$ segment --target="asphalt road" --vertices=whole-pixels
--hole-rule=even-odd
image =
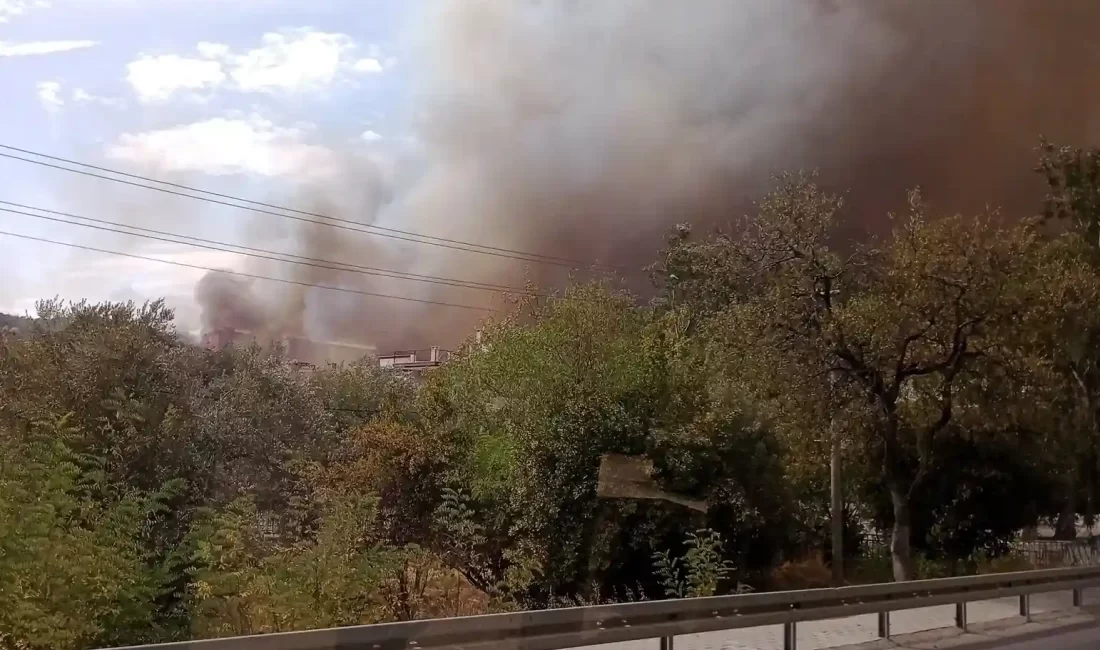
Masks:
[[[1100,646],[1100,627],[1049,636],[1022,642],[1005,641],[1003,645],[993,646],[998,650],[1097,650]]]

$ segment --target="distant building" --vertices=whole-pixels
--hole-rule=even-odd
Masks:
[[[262,341],[258,335],[249,331],[230,328],[222,328],[207,332],[202,337],[202,345],[210,349],[220,349],[230,345],[250,345],[255,343],[267,345],[278,344],[284,349],[287,357],[298,366],[318,365],[356,361],[375,354],[375,347],[343,341],[321,341],[302,336],[288,335],[266,341]]]
[[[442,349],[437,346],[433,346],[427,350],[416,350],[400,351],[379,357],[379,366],[385,368],[392,368],[414,373],[418,373],[438,367],[450,358],[451,352]]]
[[[377,349],[372,346],[342,341],[321,341],[299,336],[285,336],[280,341],[285,348],[287,356],[292,360],[315,364],[338,363],[349,363],[374,355]]]
[[[213,350],[221,349],[230,345],[249,345],[258,341],[256,335],[249,331],[230,328],[221,328],[203,333],[201,340],[202,346]]]
[[[347,363],[374,356],[376,349],[370,346],[342,341],[321,341],[301,336],[285,336],[269,341],[262,341],[261,335],[245,330],[222,328],[202,334],[201,345],[210,349],[220,349],[230,345],[277,344],[282,345],[288,359],[295,365],[302,368],[329,363]],[[436,346],[427,349],[399,351],[378,357],[378,365],[383,368],[391,368],[418,375],[423,371],[438,367],[450,359],[452,352]]]

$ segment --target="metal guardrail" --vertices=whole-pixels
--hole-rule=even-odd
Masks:
[[[675,636],[778,624],[784,625],[784,650],[796,650],[796,625],[800,622],[878,613],[879,637],[890,637],[890,612],[946,604],[956,604],[956,626],[967,629],[966,602],[1018,596],[1021,616],[1030,619],[1030,594],[1064,590],[1073,592],[1073,607],[1081,607],[1084,588],[1100,585],[1100,567],[1069,568],[846,587],[617,604],[414,621],[130,647],[126,650],[429,650],[445,648],[472,650],[549,650],[644,639],[659,639],[661,650],[673,650]]]

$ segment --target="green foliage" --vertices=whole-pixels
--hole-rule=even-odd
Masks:
[[[1049,188],[1044,207],[1044,216],[1049,219],[1069,220],[1076,230],[1080,232],[1092,247],[1100,250],[1100,149],[1087,150],[1068,146],[1057,147],[1043,138],[1039,146],[1040,160],[1035,170],[1043,175]]]
[[[1042,516],[1094,515],[1100,475],[1100,311],[1100,175],[1096,152],[1044,146],[1039,168],[1050,185],[1045,216],[1065,232],[991,215],[935,217],[916,191],[886,238],[871,243],[843,240],[844,201],[808,175],[787,174],[733,230],[700,238],[681,225],[650,269],[659,294],[647,305],[603,279],[575,285],[549,297],[533,293],[418,384],[369,360],[304,371],[277,351],[253,347],[201,350],[178,339],[164,304],[41,303],[37,319],[0,338],[0,648],[72,648],[290,630],[642,597],[645,593],[688,598],[776,583],[827,579],[829,450],[839,443],[846,477],[846,550],[858,547],[864,523],[893,528],[889,553],[850,562],[852,580],[924,577],[999,565],[1015,531]],[[644,489],[611,498],[600,469],[611,456],[637,464]]]
[[[66,414],[80,437],[69,441],[75,450],[105,457],[110,475],[147,489],[154,489],[170,478],[186,477],[179,471],[195,441],[162,435],[164,425],[186,413],[187,369],[195,353],[178,342],[170,326],[172,314],[160,301],[137,307],[132,304],[66,305],[56,301],[45,301],[38,304],[39,317],[30,335],[0,340],[0,408],[0,421],[14,433],[25,431],[35,423]]]
[[[192,459],[204,485],[203,501],[225,504],[247,493],[255,498],[259,508],[284,511],[283,526],[298,526],[310,514],[307,490],[300,477],[301,467],[314,460],[321,460],[338,439],[320,395],[311,389],[310,378],[277,354],[270,354],[256,347],[230,348],[216,356],[201,384],[192,389],[194,417],[181,424],[188,439],[204,441],[217,452]]]
[[[642,451],[653,404],[646,396],[651,371],[640,344],[646,316],[632,308],[630,299],[595,286],[574,287],[566,296],[527,306],[516,318],[485,330],[484,349],[468,349],[429,379],[420,400],[439,435],[450,438],[450,483],[473,500],[471,505],[487,538],[507,543],[511,550],[507,559],[502,548],[494,551],[486,568],[492,575],[471,580],[484,587],[503,583],[514,565],[520,574],[534,572],[544,576],[547,593],[586,580],[577,576],[585,572],[587,547],[597,506],[596,479],[601,455],[609,451]]]
[[[1061,468],[1062,486],[1050,505],[1057,514],[1056,532],[1059,537],[1072,538],[1075,534],[1076,513],[1082,504],[1086,520],[1091,523],[1095,518],[1100,489],[1100,365],[1096,355],[1100,338],[1100,323],[1096,319],[1097,282],[1100,277],[1100,150],[1057,147],[1044,140],[1040,144],[1040,161],[1036,170],[1044,176],[1048,187],[1043,216],[1067,226],[1068,235],[1062,237],[1053,251],[1059,261],[1067,265],[1083,259],[1085,271],[1059,291],[1062,304],[1048,318],[1050,325],[1042,330],[1051,337],[1040,342],[1049,365],[1045,385],[1049,390],[1042,401],[1052,406],[1049,448],[1053,462]]]
[[[723,535],[725,556],[743,569],[751,571],[768,569],[782,557],[794,553],[799,530],[806,525],[804,509],[799,507],[788,471],[788,455],[774,435],[757,427],[742,412],[714,410],[706,412],[671,431],[655,430],[648,443],[647,452],[654,460],[655,476],[665,488],[677,493],[706,500],[709,507],[704,524]]]
[[[315,369],[307,376],[311,391],[322,399],[330,427],[337,431],[351,432],[378,419],[402,420],[414,417],[415,401],[415,384],[404,374],[382,369],[373,358],[367,358],[354,363],[326,366]]]
[[[930,476],[914,499],[913,530],[914,550],[928,561],[944,561],[947,565],[962,563],[970,571],[975,570],[979,559],[995,559],[1005,555],[1016,532],[1035,521],[1037,517],[1035,502],[1036,495],[1048,494],[1057,487],[1056,477],[1044,473],[1038,449],[1027,445],[1027,440],[975,440],[959,435],[937,441],[934,453],[938,458],[950,459]],[[883,528],[892,524],[892,508],[887,497],[873,487],[865,486],[869,493],[865,499],[872,507],[872,514]]]
[[[459,561],[453,548],[444,553],[478,586],[492,591],[506,584],[510,596],[536,605],[554,598],[594,598],[593,582],[612,594],[657,587],[650,560],[654,551],[685,528],[711,525],[735,541],[728,553],[761,569],[784,547],[783,538],[792,526],[781,461],[772,439],[734,406],[715,401],[702,347],[676,312],[662,313],[635,306],[632,299],[599,283],[572,287],[563,295],[524,305],[514,318],[486,328],[479,347],[470,347],[430,379],[421,395],[424,412],[441,437],[449,439],[449,483],[466,501],[462,504],[486,541],[478,560]],[[601,458],[607,453],[648,456],[655,464],[654,479],[661,488],[714,503],[714,514],[702,518],[678,505],[602,499],[596,493]]]
[[[719,532],[707,529],[702,529],[688,534],[684,544],[686,549],[682,557],[672,557],[669,550],[659,551],[653,555],[655,570],[667,598],[687,598],[711,596],[717,593],[720,583],[728,578],[735,568],[729,560],[723,559],[723,543]],[[746,591],[742,585],[738,585],[738,592]]]
[[[259,511],[250,499],[242,499],[211,515],[206,522],[198,526],[191,541],[195,555],[194,579],[190,586],[189,603],[193,633],[202,638],[310,629],[383,621],[385,604],[380,593],[384,573],[394,561],[391,551],[372,545],[364,535],[374,514],[374,504],[365,498],[334,504],[326,512],[314,538],[284,543],[272,532],[271,519]]]
[[[676,238],[661,268],[670,302],[700,298],[714,357],[722,360],[732,389],[751,397],[765,421],[779,432],[798,460],[824,467],[828,440],[848,440],[851,450],[878,465],[879,487],[889,495],[893,514],[895,575],[902,580],[912,575],[909,546],[913,501],[928,477],[943,468],[935,454],[936,440],[965,431],[992,436],[1022,425],[1031,409],[1008,390],[1000,393],[996,421],[973,421],[991,385],[1020,387],[1021,376],[1036,377],[1018,345],[1034,332],[1021,327],[1048,327],[1048,316],[1080,275],[1066,260],[1047,257],[1047,242],[1031,222],[1003,228],[990,216],[930,218],[918,192],[911,193],[908,214],[897,218],[893,235],[878,247],[854,245],[843,256],[831,248],[830,239],[843,203],[817,186],[812,177],[786,175],[743,225],[742,237],[720,235],[701,242]],[[741,292],[720,305],[709,299],[712,282],[739,286]],[[813,469],[793,467],[795,474],[812,475]],[[708,269],[713,278],[699,277],[698,269]]]
[[[154,520],[163,514],[164,504],[179,486],[167,485],[159,492],[145,494],[106,483],[103,459],[74,451],[67,442],[79,439],[81,434],[64,420],[35,427],[25,441],[6,441],[0,448],[0,646],[18,648],[82,648],[97,645],[117,645],[155,640],[160,632],[152,626],[155,600],[165,589],[163,572],[153,565],[148,537]]]
[[[33,423],[63,408],[73,411],[66,434],[50,434],[81,459],[93,459],[98,492],[84,496],[78,507],[112,509],[118,494],[157,494],[166,511],[143,522],[140,534],[120,535],[125,542],[141,545],[144,575],[132,578],[150,586],[132,605],[140,626],[113,622],[99,638],[140,641],[191,637],[192,627],[213,633],[246,625],[220,609],[226,620],[219,623],[197,614],[186,595],[193,595],[200,557],[188,550],[196,525],[209,526],[201,512],[213,508],[216,512],[246,497],[264,512],[266,527],[286,544],[305,543],[335,526],[332,517],[350,517],[346,512],[326,513],[323,503],[342,486],[322,480],[363,463],[344,454],[358,429],[382,416],[401,417],[413,392],[407,382],[366,363],[302,373],[278,354],[252,348],[205,351],[180,342],[170,328],[171,313],[160,305],[95,305],[48,302],[39,305],[40,318],[28,335],[0,340],[0,381],[5,399],[0,400],[0,440],[18,447],[42,440]],[[280,618],[300,594],[283,593],[269,566],[265,584],[273,585],[257,625],[307,625]],[[302,572],[305,558],[284,551],[276,556],[289,563],[284,569]],[[342,620],[343,612],[313,608],[318,620]],[[73,607],[101,607],[74,594]],[[377,525],[374,509],[367,522],[360,522],[368,531]],[[24,477],[12,484],[32,493]],[[87,633],[81,631],[77,645],[87,645]],[[70,569],[57,564],[58,580]],[[121,550],[111,555],[121,560],[131,557]],[[100,625],[90,613],[84,625]]]

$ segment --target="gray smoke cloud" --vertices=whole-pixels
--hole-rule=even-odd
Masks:
[[[1030,170],[1038,134],[1085,146],[1100,140],[1100,49],[1093,45],[1100,5],[1092,0],[966,2],[958,0],[699,0],[677,3],[660,0],[440,0],[425,4],[412,33],[415,107],[409,118],[419,155],[404,177],[361,172],[340,190],[309,199],[350,215],[333,197],[369,188],[372,199],[353,213],[364,222],[494,246],[625,266],[637,287],[642,266],[652,259],[668,226],[681,221],[718,225],[749,208],[776,171],[818,168],[829,186],[849,191],[853,233],[883,228],[886,211],[900,204],[905,188],[920,184],[931,201],[944,210],[977,210],[992,202],[1017,215],[1035,211],[1042,189]],[[470,311],[304,290],[284,297],[280,319],[299,329],[375,344],[379,349],[457,344],[484,315]],[[513,260],[393,242],[322,228],[295,234],[302,247],[318,257],[497,284],[522,285],[526,265]],[[300,276],[318,282],[465,304],[502,306],[502,301],[477,291],[313,270]],[[562,283],[567,270],[531,264],[531,277],[548,286]]]
[[[237,329],[250,332],[259,333],[271,322],[271,316],[268,309],[260,303],[255,294],[253,283],[249,280],[225,273],[210,272],[203,276],[195,286],[194,294],[196,301],[202,305],[202,329],[207,332],[225,329]]]

